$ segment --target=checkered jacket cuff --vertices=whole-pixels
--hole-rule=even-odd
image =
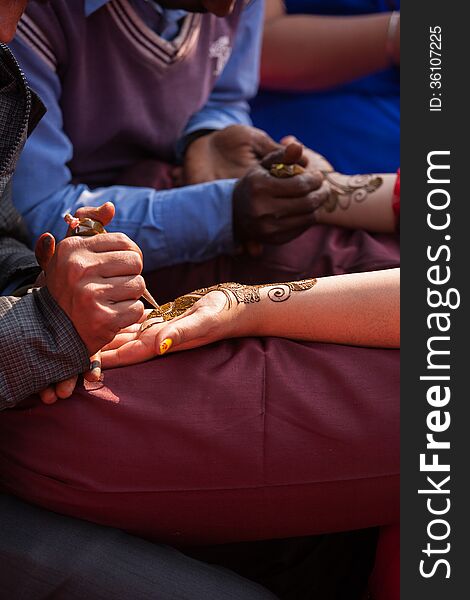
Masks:
[[[48,384],[57,382],[85,371],[89,366],[89,358],[86,348],[67,316],[57,304],[46,287],[32,291],[22,298],[0,297],[0,410],[13,406],[31,394],[45,388]]]

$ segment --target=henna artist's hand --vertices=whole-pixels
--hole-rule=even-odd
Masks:
[[[117,233],[85,238],[81,237],[68,237],[56,246],[54,237],[50,234],[44,234],[38,241],[36,252],[40,266],[44,269],[45,282],[51,294],[70,319],[92,357],[123,328],[139,320],[143,314],[143,305],[139,300],[145,288],[145,283],[140,274],[142,269],[142,254],[137,245],[125,235]],[[78,379],[74,376],[64,381],[50,386],[40,393],[41,399],[49,405],[59,398],[65,398],[71,395]],[[98,208],[80,208],[75,215],[80,218],[90,217],[107,225],[114,215],[114,207],[110,202]]]
[[[78,374],[63,381],[50,385],[39,393],[40,398],[43,403],[48,405],[53,404],[59,399],[65,399],[71,396],[76,386],[78,379]]]
[[[307,165],[307,161],[303,154],[303,147],[297,143],[292,143],[270,154],[262,160],[260,165],[253,168],[236,184],[233,194],[233,224],[235,240],[242,243],[254,241],[277,244],[285,243],[297,237],[316,222],[315,211],[326,199],[326,190],[322,189],[323,175],[319,172],[308,172],[285,179],[279,179],[271,175],[269,169],[275,163]]]
[[[262,130],[244,125],[234,125],[221,130],[203,136],[192,142],[186,150],[183,171],[184,184],[188,185],[223,179],[239,178],[246,174],[249,168],[257,164],[269,153],[279,148],[279,144],[275,142]]]

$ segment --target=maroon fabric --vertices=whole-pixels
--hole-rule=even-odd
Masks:
[[[171,164],[154,159],[148,159],[137,162],[126,169],[118,176],[114,184],[118,185],[148,187],[160,190],[168,190],[177,187],[179,177],[181,177],[181,168]]]
[[[391,526],[381,528],[377,548],[375,565],[369,581],[369,592],[372,600],[400,600],[400,528],[399,523]]]
[[[33,398],[15,409],[3,413],[0,420],[0,471],[3,490],[55,511],[125,529],[137,535],[178,544],[205,544],[303,535],[362,528],[396,522],[398,513],[399,433],[399,351],[298,342],[271,338],[227,341],[196,350],[172,354],[141,365],[107,371],[102,389],[87,392],[81,387],[70,399],[48,407]]]
[[[241,283],[258,283],[290,281],[303,278],[316,277],[397,267],[400,263],[399,252],[399,236],[395,234],[373,234],[360,230],[350,230],[332,226],[316,225],[291,242],[280,246],[265,245],[262,255],[254,259],[244,254],[233,256],[220,256],[215,259],[198,264],[186,264],[169,267],[146,274],[146,283],[159,302],[164,302],[195,289],[226,281],[235,281]]]

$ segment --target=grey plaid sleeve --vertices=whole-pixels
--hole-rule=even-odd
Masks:
[[[28,396],[45,388],[48,384],[57,382],[85,371],[89,366],[89,358],[86,348],[67,316],[56,303],[46,287],[32,291],[22,298],[0,296],[0,410],[13,406]]]

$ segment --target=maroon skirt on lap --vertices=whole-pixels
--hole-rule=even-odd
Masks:
[[[81,386],[70,399],[46,407],[35,397],[2,414],[0,421],[0,469],[2,489],[54,511],[124,529],[147,538],[178,544],[206,544],[316,534],[392,523],[398,519],[399,427],[399,351],[373,349],[265,338],[227,341],[187,352],[177,353],[140,365],[107,371],[102,388],[87,391]]]

